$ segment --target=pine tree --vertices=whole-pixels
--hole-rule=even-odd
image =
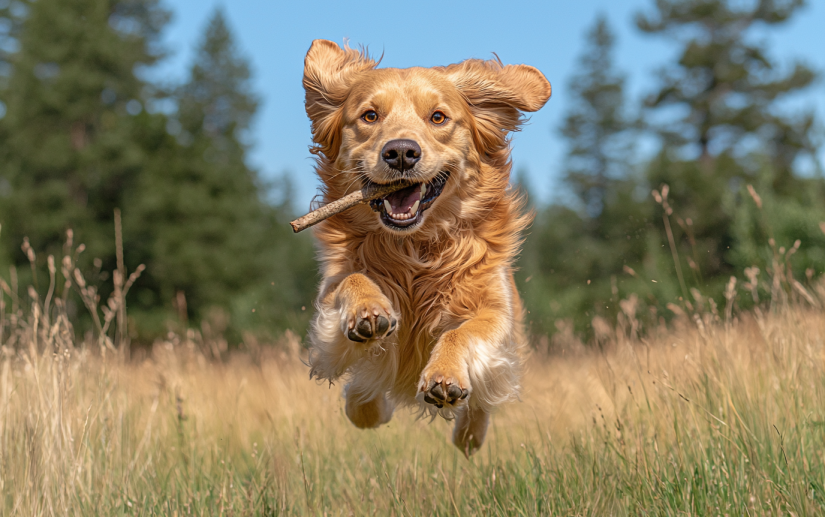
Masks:
[[[222,11],[218,9],[210,20],[196,52],[188,81],[175,93],[179,110],[167,126],[174,135],[146,143],[153,148],[151,162],[133,194],[128,197],[124,222],[136,241],[131,251],[134,261],[146,261],[148,276],[136,289],[144,311],[154,311],[162,320],[168,312],[158,314],[158,309],[182,308],[183,299],[188,317],[203,318],[216,308],[233,313],[234,327],[256,324],[252,308],[260,324],[265,317],[255,303],[266,296],[265,288],[293,296],[292,306],[308,303],[290,289],[300,272],[290,271],[289,260],[278,261],[276,246],[284,241],[287,224],[286,208],[269,206],[264,199],[265,191],[256,171],[247,164],[248,131],[259,102],[252,91],[249,64],[240,54]],[[285,249],[294,252],[307,244],[304,239],[295,239]],[[281,284],[274,288],[273,269]],[[276,324],[284,323],[282,318],[272,317]]]
[[[526,244],[521,263],[524,270],[517,277],[525,296],[534,330],[553,333],[556,320],[572,319],[578,330],[586,330],[595,315],[613,315],[618,308],[617,297],[628,291],[644,292],[636,285],[625,289],[623,268],[627,265],[637,269],[645,256],[644,238],[649,222],[649,205],[639,202],[635,193],[638,182],[631,157],[635,123],[627,113],[624,91],[624,79],[613,63],[614,37],[605,18],[600,15],[586,34],[586,46],[578,60],[577,73],[569,81],[571,101],[560,131],[567,144],[564,179],[579,201],[576,211],[566,206],[551,206],[540,212]]]
[[[28,4],[18,36],[19,50],[8,55],[8,86],[0,91],[7,112],[0,123],[4,137],[0,145],[0,197],[0,219],[4,235],[0,244],[17,263],[25,260],[19,250],[21,240],[27,236],[36,250],[53,251],[59,248],[67,228],[73,228],[78,240],[86,244],[89,257],[102,258],[110,266],[114,261],[113,210],[121,206],[122,193],[131,185],[141,166],[143,155],[131,135],[144,102],[146,85],[135,73],[136,69],[151,66],[159,57],[159,32],[167,20],[167,13],[158,6],[157,0],[39,0]]]
[[[746,3],[729,0],[658,0],[652,13],[637,15],[637,26],[645,33],[663,36],[679,43],[682,47],[677,61],[661,69],[658,90],[648,97],[647,105],[654,110],[683,114],[658,126],[658,131],[668,144],[694,153],[708,166],[715,156],[726,153],[738,156],[757,150],[772,157],[777,173],[775,184],[778,188],[792,177],[792,166],[799,152],[812,152],[814,145],[810,137],[813,120],[813,114],[796,117],[778,113],[772,108],[781,98],[810,86],[817,75],[800,61],[788,70],[772,61],[765,46],[750,36],[758,27],[771,28],[784,23],[803,7],[805,0],[761,0]]]
[[[815,153],[813,113],[791,116],[776,109],[780,100],[811,85],[816,74],[801,62],[786,67],[772,60],[763,45],[751,35],[759,27],[772,29],[789,20],[805,3],[801,0],[762,0],[744,3],[731,0],[657,0],[653,11],[637,16],[637,25],[645,33],[662,36],[678,42],[681,48],[678,59],[659,70],[659,87],[647,98],[648,115],[659,120],[660,124],[652,126],[662,138],[662,150],[648,167],[647,178],[652,187],[669,186],[670,204],[675,211],[673,230],[680,260],[675,267],[691,272],[688,276],[696,286],[720,292],[726,278],[742,272],[735,269],[731,249],[736,243],[734,231],[737,206],[750,200],[745,188],[748,183],[764,182],[765,173],[770,173],[771,198],[796,204],[811,189],[821,189],[816,180],[807,180],[794,174],[793,165],[800,153]],[[668,243],[666,233],[661,229],[658,241]]]
[[[244,139],[259,103],[251,88],[251,72],[248,62],[240,55],[226,21],[223,11],[218,9],[213,14],[207,26],[203,40],[198,47],[188,83],[183,86],[179,95],[178,118],[187,137],[195,139],[205,137],[209,145],[218,146],[222,159],[240,161],[245,150]]]
[[[214,15],[199,47],[188,81],[172,94],[140,77],[163,55],[159,35],[169,15],[153,0],[12,0],[13,5],[0,4],[0,17],[8,30],[0,34],[0,99],[8,111],[0,120],[0,262],[25,262],[19,243],[27,236],[41,257],[59,250],[67,228],[75,231],[75,242],[85,242],[87,264],[93,257],[98,270],[111,271],[115,266],[113,210],[122,209],[126,266],[131,270],[143,262],[148,268],[130,293],[130,312],[142,336],[152,338],[177,316],[203,318],[214,306],[232,314],[233,328],[303,326],[315,281],[310,236],[292,236],[288,226],[291,196],[286,192],[283,204],[267,204],[268,188],[247,164],[249,126],[259,103],[251,89],[249,64],[240,56],[221,11]],[[177,101],[178,109],[171,117],[150,108],[164,94]],[[99,286],[105,299],[107,282]]]
[[[8,88],[11,71],[11,62],[16,47],[19,43],[19,35],[21,24],[21,14],[26,8],[27,0],[19,0],[0,3],[0,119],[5,118],[7,107],[4,101],[5,93]],[[11,190],[8,174],[4,174],[0,168],[0,202],[10,194]],[[12,262],[9,255],[10,249],[4,247],[0,241],[0,269],[5,270]],[[2,153],[2,144],[8,140],[7,126],[0,121],[0,153]],[[2,212],[0,208],[0,230],[3,223]],[[0,240],[4,232],[0,231]]]
[[[15,49],[19,42],[19,37],[24,13],[28,10],[28,0],[8,0],[0,4],[0,91],[8,87],[8,80],[11,70],[11,62]],[[5,106],[2,113],[5,114]]]
[[[626,177],[630,170],[631,135],[632,123],[626,113],[624,93],[624,77],[616,71],[613,62],[613,52],[615,40],[605,17],[600,15],[586,36],[587,46],[579,58],[577,72],[568,82],[572,100],[560,132],[568,143],[566,162],[565,180],[579,198],[590,218],[597,219],[603,212],[611,180]]]

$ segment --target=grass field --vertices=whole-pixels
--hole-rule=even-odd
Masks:
[[[641,340],[629,337],[635,324],[632,315],[618,331],[602,330],[600,351],[556,343],[559,354],[533,354],[521,401],[498,413],[484,449],[469,461],[448,443],[449,423],[418,421],[406,410],[399,411],[389,425],[375,431],[357,431],[345,418],[339,386],[328,387],[309,381],[298,338],[287,333],[275,346],[251,347],[220,362],[207,359],[209,347],[194,333],[157,344],[147,357],[126,362],[111,350],[103,355],[95,345],[73,346],[58,322],[35,321],[39,311],[7,328],[0,365],[0,510],[5,515],[758,515],[811,515],[825,512],[825,315],[818,310],[800,308],[745,315],[727,325],[714,316],[682,320]]]

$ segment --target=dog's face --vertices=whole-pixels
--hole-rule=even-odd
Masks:
[[[306,108],[312,123],[315,152],[327,159],[327,173],[321,175],[327,189],[339,196],[370,182],[384,184],[403,179],[416,184],[370,203],[375,215],[371,216],[385,232],[410,233],[422,227],[430,212],[438,212],[439,206],[460,216],[462,208],[461,198],[478,187],[485,164],[502,165],[507,161],[507,134],[519,127],[522,111],[537,111],[550,97],[550,85],[538,70],[525,65],[503,66],[497,61],[471,60],[445,68],[376,69],[376,63],[363,54],[323,40],[316,40],[308,52],[305,63]]]

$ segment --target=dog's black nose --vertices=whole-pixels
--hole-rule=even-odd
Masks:
[[[381,152],[382,159],[392,168],[402,172],[406,170],[410,170],[421,158],[421,148],[415,141],[407,139],[397,139],[388,142],[383,148]]]

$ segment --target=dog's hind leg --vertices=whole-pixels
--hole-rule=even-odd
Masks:
[[[480,448],[485,439],[490,419],[490,414],[482,409],[466,406],[458,412],[452,438],[453,444],[461,450],[468,458]]]
[[[370,400],[365,400],[359,395],[347,389],[345,410],[348,417],[355,426],[362,429],[376,428],[390,421],[393,413],[393,407],[384,394]]]

